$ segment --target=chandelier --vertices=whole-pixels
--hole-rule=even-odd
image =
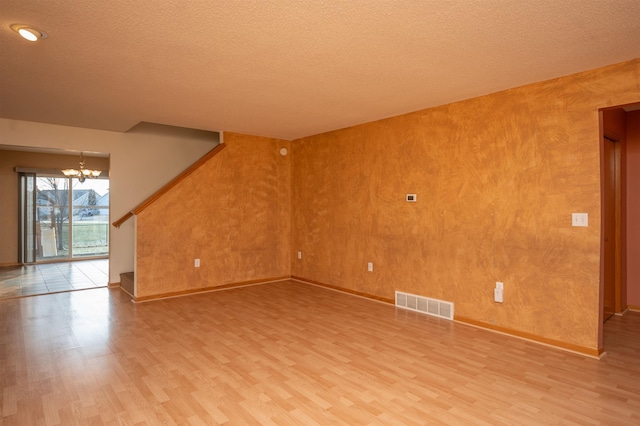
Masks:
[[[97,178],[101,174],[101,170],[96,170],[86,169],[85,166],[84,156],[82,152],[81,153],[79,165],[80,165],[80,170],[74,169],[63,169],[62,172],[65,176],[73,178],[77,178],[81,183],[85,181],[86,178]]]

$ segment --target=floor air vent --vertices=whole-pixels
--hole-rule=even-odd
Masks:
[[[454,316],[454,307],[453,303],[407,293],[396,291],[395,294],[395,305],[398,307],[419,312],[438,317],[453,320]]]

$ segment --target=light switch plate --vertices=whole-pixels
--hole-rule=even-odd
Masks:
[[[572,226],[577,227],[588,227],[588,213],[572,213]]]

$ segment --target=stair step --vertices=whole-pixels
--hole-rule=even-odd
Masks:
[[[125,273],[121,273],[120,275],[121,281],[120,279],[120,284],[121,288],[131,295],[133,296],[134,294],[134,282],[135,284],[134,276],[134,272],[129,272]]]

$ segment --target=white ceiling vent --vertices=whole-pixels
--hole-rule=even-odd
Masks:
[[[436,299],[411,294],[397,291],[395,293],[395,304],[397,307],[423,313],[434,316],[450,320],[453,320],[454,316],[454,306],[452,302],[443,301]]]

